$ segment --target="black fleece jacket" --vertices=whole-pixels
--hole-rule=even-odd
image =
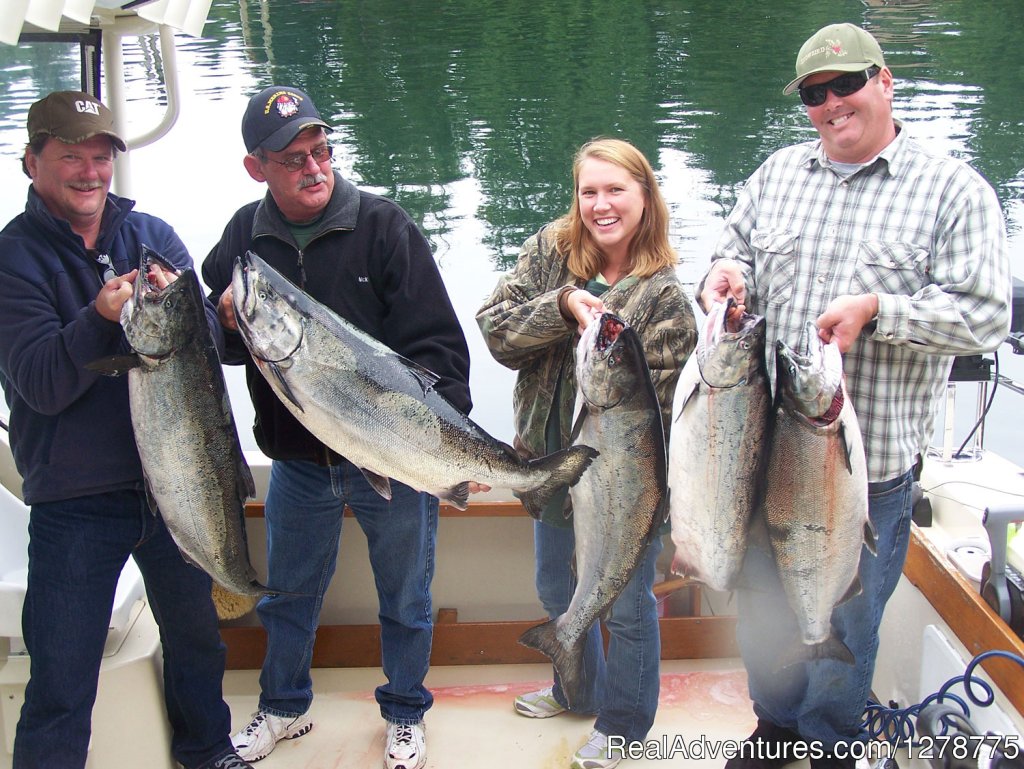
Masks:
[[[407,213],[391,200],[360,190],[335,172],[335,189],[312,240],[300,251],[271,194],[236,211],[201,268],[214,305],[230,284],[233,267],[238,257],[250,249],[308,294],[390,348],[439,375],[437,389],[452,405],[468,414],[472,406],[469,390],[469,355],[466,341],[427,242]],[[254,433],[259,446],[270,458],[318,460],[324,456],[324,446],[289,413],[260,374],[237,333],[226,335],[226,363],[245,363],[247,380],[255,411]]]

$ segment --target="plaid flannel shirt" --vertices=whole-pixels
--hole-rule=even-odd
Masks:
[[[1009,330],[1011,281],[1004,222],[998,199],[990,185],[964,162],[933,154],[909,137],[899,120],[897,138],[871,163],[845,179],[833,170],[819,140],[779,149],[754,172],[743,189],[711,259],[734,258],[746,272],[747,311],[767,317],[768,368],[774,382],[774,351],[777,338],[796,345],[807,321],[814,321],[837,295],[876,293],[880,312],[843,359],[847,383],[864,437],[870,482],[890,480],[911,468],[930,442],[938,406],[954,356],[992,351],[1004,340]]]

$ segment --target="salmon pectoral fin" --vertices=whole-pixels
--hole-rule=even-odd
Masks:
[[[293,392],[278,363],[272,362],[268,362],[266,366],[270,373],[278,384],[284,397],[300,411],[304,413],[304,409],[297,396]]]
[[[845,463],[848,472],[852,475],[853,471],[852,462],[852,451],[850,443],[847,439],[845,425],[841,423],[839,433],[840,443],[843,448]]]
[[[448,489],[443,498],[459,510],[466,510],[468,506],[469,490],[469,483],[464,481],[455,485]]]
[[[125,355],[115,355],[103,357],[92,361],[85,365],[86,369],[92,371],[108,376],[116,377],[122,375],[134,368],[141,366],[141,360],[137,354],[127,354]]]
[[[858,575],[856,575],[844,595],[836,602],[836,606],[840,605],[848,601],[854,597],[861,594],[863,590],[862,584]]]
[[[877,543],[878,535],[873,523],[870,519],[866,519],[864,526],[864,544],[872,555],[877,556]]]
[[[365,468],[359,467],[360,470],[364,477],[374,490],[382,497],[387,500],[391,500],[392,496],[389,478],[373,472]]]

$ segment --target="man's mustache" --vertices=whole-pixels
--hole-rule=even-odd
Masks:
[[[318,173],[314,175],[306,175],[301,178],[299,184],[299,188],[300,190],[313,185],[326,182],[327,178],[325,174],[321,173]]]

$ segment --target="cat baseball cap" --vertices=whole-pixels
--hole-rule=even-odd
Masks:
[[[57,91],[32,104],[28,114],[27,125],[30,142],[42,135],[49,135],[69,144],[77,144],[97,135],[107,135],[121,152],[126,151],[126,142],[115,132],[113,114],[107,107],[90,94],[77,91]]]
[[[858,72],[873,66],[881,68],[886,66],[880,45],[871,34],[862,28],[850,23],[828,25],[817,32],[802,45],[796,60],[796,77],[784,88],[783,93],[788,95],[797,90],[805,78],[817,73],[830,71],[843,72]]]
[[[302,130],[317,125],[331,132],[331,127],[323,120],[310,97],[300,89],[284,86],[270,86],[252,97],[243,116],[242,133],[247,153],[251,153],[258,148],[274,151],[279,151],[287,147]]]

